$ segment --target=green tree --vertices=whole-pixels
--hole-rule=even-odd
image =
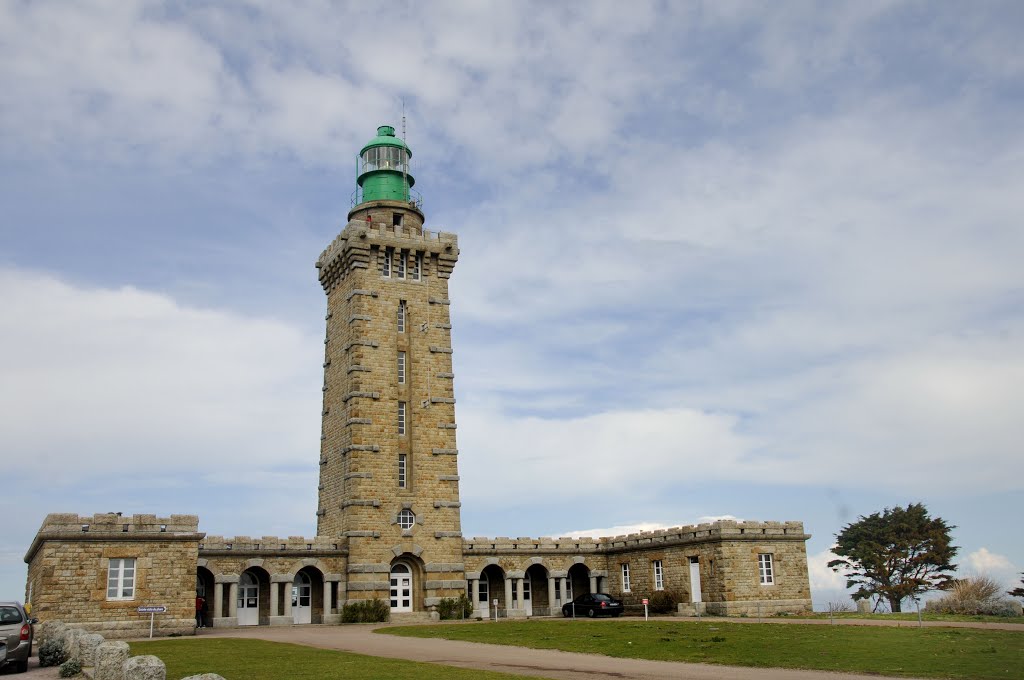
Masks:
[[[837,544],[833,551],[839,558],[827,564],[835,572],[844,571],[848,588],[858,587],[853,594],[854,599],[882,598],[888,602],[893,612],[901,612],[901,600],[929,590],[944,589],[952,582],[951,574],[957,567],[951,563],[959,548],[951,544],[950,531],[954,528],[939,517],[931,518],[923,504],[915,503],[905,507],[886,508],[883,512],[860,517],[858,521],[846,525],[837,536]]]
[[[1007,592],[1008,594],[1014,597],[1020,598],[1024,598],[1024,587],[1019,587]],[[1022,578],[1021,581],[1022,586],[1024,586],[1024,578]],[[1024,572],[1022,572],[1022,576],[1024,576]]]

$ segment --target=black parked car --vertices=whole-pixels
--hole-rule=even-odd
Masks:
[[[583,594],[562,607],[563,616],[568,617],[585,615],[590,618],[603,615],[618,617],[624,612],[624,606],[622,602],[604,593]]]

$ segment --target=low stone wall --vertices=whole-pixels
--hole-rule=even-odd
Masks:
[[[153,655],[130,656],[130,646],[125,641],[106,641],[102,635],[88,632],[75,625],[69,625],[59,621],[47,621],[40,626],[40,646],[52,640],[61,641],[68,653],[68,658],[75,660],[81,665],[83,677],[93,680],[166,680],[166,669],[162,660]],[[221,675],[208,673],[189,677],[183,680],[224,680]]]

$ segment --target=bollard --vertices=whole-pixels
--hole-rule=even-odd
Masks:
[[[162,660],[156,656],[150,655],[144,655],[128,658],[123,665],[123,674],[124,680],[166,680],[166,669]]]

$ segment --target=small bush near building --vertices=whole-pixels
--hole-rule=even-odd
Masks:
[[[1014,602],[999,597],[1002,593],[1002,587],[999,583],[987,576],[981,576],[954,581],[948,592],[941,597],[927,603],[925,608],[928,613],[949,614],[1007,616],[1019,616],[1019,609]]]
[[[855,606],[850,600],[835,600],[830,602],[827,609],[831,612],[836,613],[849,613],[855,611]]]
[[[357,601],[344,606],[342,612],[342,623],[371,623],[388,622],[390,615],[390,610],[388,604],[377,598],[370,600]]]
[[[683,599],[679,592],[671,590],[664,590],[662,591],[656,591],[649,599],[649,612],[655,614],[660,614],[675,613],[677,606]]]
[[[50,639],[41,645],[38,651],[39,665],[42,667],[48,667],[59,666],[68,660],[68,654],[64,643],[58,639]]]
[[[59,671],[59,676],[63,678],[74,677],[80,674],[82,670],[82,667],[78,660],[74,659],[70,659],[61,664]]]
[[[457,598],[442,598],[438,605],[438,612],[441,620],[460,619],[465,619],[470,618],[473,610],[471,601],[464,593]]]

